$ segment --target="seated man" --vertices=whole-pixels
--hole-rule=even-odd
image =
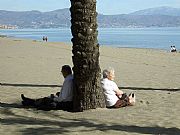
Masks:
[[[106,105],[107,108],[118,108],[127,106],[132,105],[136,104],[135,103],[135,94],[133,93],[129,94],[129,96],[128,96],[120,90],[119,89],[115,82],[113,82],[115,76],[114,73],[114,69],[112,68],[108,68],[110,69],[105,69],[103,72],[103,79],[101,80],[102,88],[103,88],[105,97]]]
[[[177,52],[176,47],[175,46],[171,46],[170,52]]]
[[[40,109],[44,110],[59,109],[65,110],[69,111],[73,109],[73,101],[72,103],[73,97],[73,78],[72,71],[69,65],[65,65],[63,66],[62,67],[62,71],[61,69],[62,74],[65,79],[61,90],[60,92],[56,93],[56,95],[52,94],[51,95],[51,96],[38,99],[32,99],[25,97],[22,93],[21,95],[22,101],[23,99],[22,104],[25,106],[31,106]]]

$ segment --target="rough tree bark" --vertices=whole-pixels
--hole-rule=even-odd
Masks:
[[[96,0],[71,0],[71,9],[70,7],[71,15],[71,22],[72,26],[71,27],[73,48],[72,53],[73,51],[73,56],[72,56],[74,67],[73,66],[74,78],[74,110],[77,111],[81,111],[85,110],[98,108],[101,107],[101,108],[105,107],[104,97],[102,89],[100,83],[100,72],[101,72],[99,64],[99,45],[97,39],[98,32],[97,31],[97,23]]]

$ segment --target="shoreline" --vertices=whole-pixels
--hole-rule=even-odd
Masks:
[[[113,31],[117,33],[118,34],[111,34],[111,32],[109,36],[107,33],[107,31],[99,31],[102,32],[98,35],[98,39],[100,46],[105,45],[119,47],[126,47],[152,49],[162,50],[166,50],[169,51],[172,44],[176,45],[176,49],[178,50],[180,49],[178,35],[177,30],[172,29],[172,33],[174,34],[174,37],[171,33],[171,35],[164,35],[164,31],[163,33],[162,30],[152,31],[151,30],[149,34],[148,31],[144,31],[146,32],[140,31],[136,36],[136,33],[135,33],[130,30],[132,36],[128,37],[128,35],[126,35],[126,32],[129,32],[128,30],[126,31],[125,32],[125,35],[122,34],[121,30],[116,29],[118,30]],[[21,30],[12,32],[11,35],[14,35],[14,37],[17,37],[16,32],[20,34],[22,34],[21,37],[21,38],[41,41],[41,40],[43,36],[47,36],[49,37],[49,41],[55,42],[59,42],[63,41],[71,43],[71,38],[70,40],[71,34],[69,33],[69,29],[63,30],[58,31],[58,32],[51,29],[47,29],[47,31],[36,30],[34,29],[24,30],[22,28],[22,32]],[[49,31],[54,33],[52,34],[56,34],[56,35],[52,36],[51,34],[45,33]],[[162,37],[161,35],[157,35],[156,36],[157,32],[162,34]],[[65,36],[55,36],[58,34],[63,35]],[[108,40],[104,37],[111,38],[111,40]],[[8,35],[9,31],[5,32],[4,33]],[[142,36],[143,32],[145,34],[143,38]],[[30,33],[31,31],[35,34]],[[153,32],[152,34],[150,33]],[[24,34],[24,38],[23,36]],[[122,40],[121,38],[122,36]]]
[[[103,47],[104,45],[104,47],[119,48],[125,48],[129,49],[127,48],[132,49],[140,49],[155,50],[169,52],[169,50],[158,48],[147,48],[133,47],[119,47],[119,45],[107,45],[101,44],[98,46]],[[20,38],[13,36],[4,35],[0,35],[0,38],[7,38],[17,40],[23,40],[27,41],[25,40],[29,41],[40,42],[44,42],[46,41],[39,40],[33,39],[35,40],[28,38]],[[48,41],[48,43],[57,43],[55,44],[60,43],[62,43],[70,45],[72,45],[72,42],[71,41],[69,42],[53,41]],[[180,52],[180,51],[178,52],[179,54]]]

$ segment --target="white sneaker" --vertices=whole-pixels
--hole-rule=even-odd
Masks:
[[[129,101],[130,105],[135,105],[135,94],[133,93],[132,92],[129,96]]]

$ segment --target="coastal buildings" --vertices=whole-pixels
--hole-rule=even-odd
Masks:
[[[0,24],[0,29],[17,29],[17,26],[8,25],[4,25]]]

